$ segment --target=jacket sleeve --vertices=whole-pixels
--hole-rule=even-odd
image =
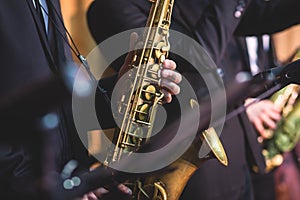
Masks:
[[[241,19],[251,0],[227,0],[225,4],[224,1],[216,0],[212,0],[203,12],[202,16],[197,22],[195,27],[193,31],[197,40],[208,52],[214,61],[219,64],[228,44],[232,37],[234,32],[241,20]]]
[[[91,5],[88,10],[87,16],[88,20],[88,24],[91,32],[93,36],[97,43],[100,43],[106,39],[114,35],[127,30],[131,29],[144,27],[146,23],[149,10],[151,5],[148,1],[144,1],[128,0],[127,1],[121,0],[95,0]]]
[[[214,61],[219,65],[229,42],[234,34],[237,35],[258,35],[266,33],[270,34],[281,31],[300,22],[300,14],[299,10],[300,6],[300,1],[296,0],[272,0],[268,1],[262,0],[229,0],[224,3],[224,1],[214,0],[201,12],[203,12],[201,17],[196,24],[193,31],[198,42],[207,50]]]
[[[266,34],[266,33],[270,34],[281,31],[287,28],[300,22],[300,14],[299,10],[300,6],[300,0],[272,0],[268,1],[264,0],[253,0],[249,6],[238,27],[235,33],[238,35],[249,35]]]

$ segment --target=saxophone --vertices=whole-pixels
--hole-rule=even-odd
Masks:
[[[285,152],[291,151],[296,145],[300,138],[300,103],[299,98],[300,86],[295,84],[291,84],[272,95],[270,99],[276,106],[281,109],[282,113],[282,118],[280,122],[278,122],[276,130],[266,129],[265,132],[271,137],[262,141],[263,147],[263,154],[265,158],[266,164],[266,172],[269,172],[276,167],[280,166],[283,163],[284,159],[282,154]],[[295,55],[293,60],[300,59],[300,49]]]
[[[148,140],[151,136],[153,125],[157,111],[157,107],[161,104],[164,94],[161,92],[159,72],[162,64],[167,57],[170,49],[168,38],[174,0],[149,0],[152,4],[150,12],[144,32],[141,41],[137,42],[137,47],[130,65],[130,69],[126,76],[130,78],[129,86],[125,92],[120,95],[120,99],[118,102],[117,115],[121,117],[119,128],[116,129],[113,140],[113,147],[109,150],[105,160],[104,165],[108,166],[110,163],[119,161],[120,159],[130,155],[130,153],[138,151]],[[203,141],[212,149],[212,154],[225,165],[227,165],[227,158],[221,143],[213,128],[209,128],[208,130],[204,131],[201,137],[201,142],[195,139],[193,143],[182,157],[181,157],[169,166],[173,170],[162,175],[154,175],[125,182],[133,191],[132,199],[174,200],[179,199],[181,193],[185,185],[190,177],[204,160],[198,158],[198,152]]]

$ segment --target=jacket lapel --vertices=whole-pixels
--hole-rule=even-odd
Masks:
[[[37,13],[33,4],[32,0],[26,0],[27,2],[33,17],[37,28],[38,33],[40,37],[41,42],[43,47],[46,52],[48,58],[51,63],[51,65],[55,65],[55,63],[54,58],[49,45],[47,37],[44,26],[39,18],[39,17]]]

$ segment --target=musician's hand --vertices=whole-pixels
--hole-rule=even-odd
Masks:
[[[90,192],[83,197],[82,200],[97,200],[101,199],[101,198],[103,195],[108,193],[109,191],[102,187],[100,188],[99,188],[91,192]],[[118,187],[118,189],[126,195],[132,195],[132,191],[127,187],[123,184],[119,184]]]
[[[102,187],[100,188],[99,188],[95,190],[84,195],[82,199],[80,200],[96,200],[101,199],[102,195],[108,193],[108,189],[107,191],[106,189]]]
[[[182,78],[181,74],[175,71],[176,67],[176,63],[172,60],[166,59],[162,64],[163,69],[160,72],[161,79],[160,82],[160,86],[162,87],[162,91],[164,95],[163,101],[166,103],[170,103],[172,100],[172,95],[176,95],[180,93],[180,88],[178,84],[181,82]],[[119,72],[119,78],[129,70],[129,66],[134,55],[134,51],[130,51],[126,57],[125,61]],[[130,43],[130,50],[134,49],[134,46],[138,38],[138,37],[137,33],[133,33],[131,34]]]
[[[105,194],[109,193],[110,192],[106,189],[102,187],[100,187],[84,195],[82,199],[80,200],[96,200],[101,199],[101,197]],[[126,195],[132,195],[132,193],[131,189],[127,187],[123,184],[119,184],[117,187],[119,191],[120,191]],[[90,170],[92,171],[101,166],[101,163],[97,162],[90,166]]]
[[[161,71],[161,75],[160,86],[162,87],[162,91],[164,94],[164,102],[169,103],[172,101],[172,96],[170,95],[175,95],[179,94],[180,90],[180,88],[178,84],[181,82],[182,78],[181,74],[175,71],[176,67],[176,63],[174,61],[166,59],[163,63],[163,68]]]
[[[267,129],[272,129],[272,130],[276,129],[277,123],[281,118],[281,110],[275,106],[273,102],[269,100],[263,100],[249,106],[246,110],[249,119],[253,124],[257,130],[264,139],[268,138],[271,136],[264,130]],[[248,99],[245,102],[245,106],[253,101],[253,99]]]

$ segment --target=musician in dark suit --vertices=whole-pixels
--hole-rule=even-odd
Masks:
[[[47,160],[48,164],[49,170],[54,170],[61,171],[63,167],[72,157],[78,159],[71,152],[71,143],[78,144],[78,149],[82,148],[75,135],[68,135],[75,130],[69,128],[74,126],[69,122],[69,110],[71,108],[69,103],[64,105],[63,101],[68,93],[67,89],[62,90],[65,86],[57,80],[55,82],[55,74],[59,74],[61,68],[65,68],[66,63],[72,61],[71,53],[61,37],[55,37],[59,35],[58,30],[54,29],[46,29],[46,26],[36,11],[35,5],[32,0],[18,1],[13,0],[11,1],[1,1],[1,16],[1,60],[3,60],[3,69],[1,73],[1,94],[8,99],[13,104],[2,119],[1,124],[1,138],[6,138],[8,142],[2,139],[3,147],[1,150],[0,167],[1,175],[1,195],[9,197],[13,199],[19,198],[30,199],[38,199],[37,189],[36,185],[42,173],[42,166],[41,156],[44,156],[42,144],[47,144],[42,140],[46,139],[51,148],[51,152],[54,156],[52,161],[52,156]],[[54,116],[59,118],[60,125],[50,130],[44,130],[50,134],[41,135],[44,131],[38,128],[39,119],[48,113],[55,112]],[[58,29],[64,34],[62,24],[58,22],[58,16],[54,12],[53,7],[60,13],[59,1],[51,1],[53,6],[47,5],[50,12],[57,21]],[[45,85],[56,85],[56,87],[41,88],[41,90],[36,90],[36,88]],[[50,34],[54,42],[52,41],[53,49],[48,42]],[[39,92],[30,94],[31,90]],[[48,99],[42,98],[48,94]],[[60,118],[67,119],[61,122]],[[21,97],[29,99],[17,99]],[[24,110],[16,110],[21,107]],[[60,108],[56,112],[56,107]],[[26,95],[27,91],[30,96]],[[23,113],[25,109],[27,112]]]
[[[1,120],[0,165],[0,198],[7,197],[11,199],[52,199],[62,194],[48,194],[49,190],[53,192],[51,187],[55,186],[65,165],[72,159],[79,161],[79,168],[75,166],[77,174],[84,169],[88,169],[90,164],[87,152],[77,134],[73,119],[70,95],[72,90],[66,86],[73,82],[63,76],[69,64],[73,62],[62,19],[59,0],[13,0],[7,1],[1,0],[0,17],[1,24],[0,33],[1,53],[0,57],[2,61],[0,92],[1,92],[0,115]],[[180,79],[180,75],[172,70],[176,67],[174,62],[166,61],[163,66],[170,72],[171,76]],[[167,89],[167,102],[171,100],[171,94],[179,91],[178,86],[174,86],[177,91]],[[169,77],[161,75],[168,82],[176,82]],[[96,195],[90,193],[88,198],[97,199]],[[128,192],[127,188],[121,188],[123,192]],[[64,172],[72,174],[73,170]],[[99,103],[106,105],[104,100]],[[75,71],[77,66],[73,65]],[[99,196],[101,191],[97,191]]]
[[[252,0],[240,1],[236,0],[226,1],[192,1],[176,0],[174,7],[171,28],[188,35],[201,44],[208,52],[208,53],[220,69],[223,65],[225,52],[229,48],[228,45],[231,41],[234,33],[239,35],[250,34],[258,34],[266,32],[273,32],[278,31],[299,22],[299,15],[297,9],[299,6],[299,2],[294,0],[288,1],[268,1]],[[227,153],[229,163],[228,167],[221,166],[216,159],[207,161],[203,164],[192,178],[183,194],[182,199],[253,199],[252,194],[248,162],[257,167],[262,171],[264,170],[264,160],[256,140],[256,133],[252,125],[244,113],[236,117],[225,123],[221,136],[221,140]],[[150,4],[142,0],[130,0],[126,1],[118,0],[114,0],[104,1],[96,0],[89,9],[88,17],[90,28],[95,39],[99,43],[111,36],[122,31],[130,29],[144,26],[149,12]],[[200,100],[205,98],[205,93],[202,92],[205,87],[202,78],[196,75],[192,66],[176,57],[178,64],[178,70],[190,81]],[[170,37],[171,48],[184,48],[192,55],[185,60],[201,59],[197,54],[192,47],[186,47],[181,39],[172,40],[172,34]],[[222,71],[212,67],[208,71],[207,76],[212,75],[216,85],[221,78],[218,72]],[[225,79],[232,81],[237,71],[233,68],[228,69],[223,69]],[[232,110],[238,105],[229,105],[228,110]],[[277,15],[281,13],[290,13],[285,15]],[[98,26],[99,22],[105,26]]]
[[[260,36],[252,36],[251,39],[257,39],[258,43],[255,45],[254,42],[249,40],[251,45],[257,46],[257,52],[263,51],[257,55],[258,56],[255,62],[259,61],[259,64],[250,67],[250,61],[253,57],[248,55],[256,52],[253,52],[249,53],[248,50],[246,41],[244,37],[235,37],[229,42],[227,51],[226,51],[222,60],[222,65],[221,67],[224,73],[223,80],[227,83],[235,79],[242,74],[251,76],[260,71],[266,70],[269,67],[275,67],[272,58],[271,46],[269,51],[265,50],[260,44],[262,37]],[[256,123],[264,124],[265,128],[267,127],[265,121],[270,122],[275,124],[280,118],[280,111],[270,100],[264,100],[251,106],[246,115],[243,113],[238,116],[243,127],[249,127],[243,131],[243,134],[251,134],[258,137],[260,133],[256,133],[257,129],[251,127],[255,118]],[[236,197],[225,196],[227,195],[234,194],[234,192],[230,193],[229,191],[223,192],[224,198],[245,199],[249,199],[249,196],[254,199],[275,199],[273,172],[269,174],[263,174],[255,172],[251,170],[251,183],[249,178],[249,174],[247,174],[247,183],[248,187],[253,186],[253,189],[247,191],[244,197],[239,197],[238,190],[236,190]],[[219,172],[219,167],[215,166],[210,166],[205,169],[205,163],[190,180],[183,194],[182,199],[190,199],[193,195],[203,193],[203,191],[197,192],[200,188],[206,188],[207,182],[211,182],[210,177],[217,177],[213,180],[216,181],[218,177],[223,177],[225,181],[227,175],[227,179],[237,176],[235,172],[230,172],[231,176],[223,171]],[[228,143],[229,142],[234,145],[237,146],[233,141],[227,141],[225,137],[235,140],[236,136],[236,129],[228,130],[227,133],[225,128],[222,136],[224,141]],[[206,198],[210,200],[212,194],[204,192]],[[247,99],[247,101],[253,101],[253,99]],[[214,188],[209,191],[213,193]],[[260,118],[263,112],[264,117]],[[223,185],[227,185],[224,180]],[[238,162],[237,160],[232,162]],[[219,197],[213,197],[218,199]],[[267,40],[266,43],[269,45]]]

